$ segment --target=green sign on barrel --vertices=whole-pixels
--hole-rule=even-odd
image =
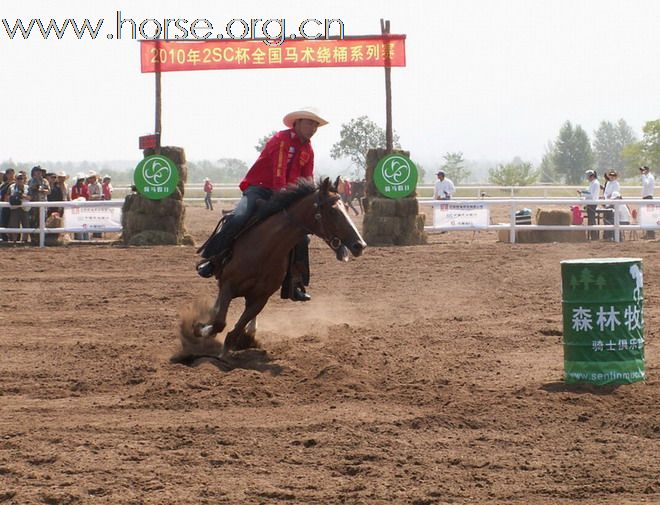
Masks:
[[[171,195],[176,189],[179,180],[179,176],[177,168],[173,161],[162,155],[151,155],[140,161],[136,167],[134,174],[134,183],[139,193],[147,198],[154,200],[162,199]]]
[[[565,379],[567,383],[585,382],[599,385],[632,383],[645,379],[644,358],[643,278],[641,258],[606,258],[600,259],[567,260],[561,262],[563,308],[564,360]]]
[[[405,197],[415,191],[418,179],[418,172],[416,166],[408,157],[397,154],[392,154],[383,158],[378,162],[374,171],[373,179],[376,187],[381,194],[386,197],[396,199]]]

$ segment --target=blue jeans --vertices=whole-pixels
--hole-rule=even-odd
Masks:
[[[228,216],[226,221],[216,235],[211,238],[201,254],[202,257],[207,259],[218,254],[231,246],[235,237],[245,225],[250,218],[254,213],[256,209],[257,200],[269,200],[274,192],[270,189],[258,186],[250,186],[244,191],[241,199],[230,216]]]

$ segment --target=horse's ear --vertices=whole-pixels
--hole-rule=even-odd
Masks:
[[[326,176],[326,178],[322,180],[320,188],[322,194],[328,194],[331,188],[330,178]]]

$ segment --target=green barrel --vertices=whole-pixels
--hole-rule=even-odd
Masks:
[[[632,383],[645,379],[644,354],[643,283],[642,260],[633,258],[603,258],[594,259],[566,260],[561,262],[563,311],[564,359],[565,382],[570,383],[586,382],[599,385]]]

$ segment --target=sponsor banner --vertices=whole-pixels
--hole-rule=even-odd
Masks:
[[[65,207],[64,214],[65,227],[70,228],[82,228],[90,230],[102,229],[106,227],[121,227],[121,208],[115,207],[85,207],[75,208]]]
[[[434,228],[450,228],[455,227],[481,229],[488,228],[490,221],[489,208],[483,203],[453,202],[449,201],[434,207]]]
[[[175,71],[234,69],[328,67],[381,67],[385,66],[398,67],[405,66],[405,35],[390,35],[347,39],[310,39],[286,40],[280,45],[269,45],[262,40],[162,41],[155,40],[141,41],[141,69],[143,73],[159,71],[164,72]]]
[[[642,228],[655,228],[660,226],[660,204],[649,203],[640,205],[639,212],[638,222]]]

